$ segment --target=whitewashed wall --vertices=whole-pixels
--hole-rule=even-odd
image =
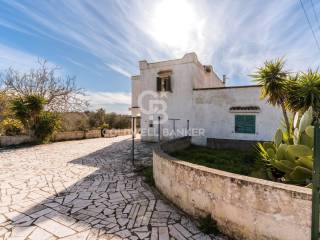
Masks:
[[[159,71],[168,70],[172,70],[171,81],[172,92],[165,92],[157,93],[157,98],[167,102],[167,112],[169,119],[179,119],[181,120],[176,121],[176,129],[187,128],[187,120],[191,120],[192,116],[192,107],[193,105],[192,100],[193,88],[200,87],[219,87],[224,86],[222,82],[214,72],[208,73],[204,72],[203,65],[198,60],[196,54],[190,53],[179,59],[153,63],[149,63],[145,61],[140,61],[140,77],[139,75],[140,84],[134,83],[133,87],[137,86],[136,88],[140,87],[140,93],[147,91],[156,91],[156,79]],[[154,113],[153,118],[155,123],[153,128],[149,128],[149,119],[150,115],[147,116],[141,111],[141,128],[150,130],[149,137],[142,136],[142,140],[151,141],[158,140],[152,133],[157,131],[157,120],[158,114]],[[165,128],[169,131],[173,131],[173,121],[169,120],[169,121],[161,125],[161,129]],[[136,93],[137,89],[133,89],[133,92],[137,99]],[[151,99],[145,98],[144,101],[146,103]],[[137,100],[133,98],[133,103],[137,103]],[[136,79],[132,81],[136,83]]]
[[[141,91],[141,85],[140,76],[132,76],[131,79],[132,80],[131,83],[132,90],[131,99],[132,107],[137,107],[138,105],[138,97]]]
[[[193,78],[195,69],[192,56],[187,56],[179,60],[154,63],[140,62],[140,69],[141,91],[142,92],[150,90],[156,91],[156,80],[158,71],[170,69],[172,70],[171,82],[172,92],[167,92],[157,93],[157,97],[167,103],[167,113],[169,118],[177,118],[182,120],[177,122],[176,127],[179,128],[186,124],[186,119],[190,118],[189,111],[192,106],[192,100]],[[157,131],[156,123],[153,129],[149,127],[149,117],[142,113],[141,116],[141,129],[147,129]],[[167,123],[162,125],[163,128],[172,129],[172,121],[168,121]],[[152,136],[146,137],[142,136],[142,140],[156,140],[157,138]],[[158,115],[155,112],[154,116],[155,124]],[[149,99],[145,97],[146,103]]]
[[[193,138],[193,142],[199,144],[206,144],[207,137],[214,138],[252,140],[271,140],[273,134],[280,124],[281,114],[280,110],[271,106],[260,99],[260,87],[226,88],[214,71],[210,73],[205,72],[202,64],[198,61],[197,56],[193,53],[189,53],[180,59],[151,63],[144,61],[139,61],[140,75],[132,77],[132,107],[138,106],[138,96],[146,91],[152,91],[156,92],[156,80],[159,71],[168,70],[172,70],[171,82],[172,88],[172,92],[166,92],[156,93],[156,98],[167,103],[167,112],[169,119],[175,118],[181,120],[176,121],[176,129],[187,128],[187,120],[190,120],[190,128],[204,128],[206,136]],[[240,134],[234,132],[234,113],[229,113],[229,108],[233,106],[260,106],[261,112],[256,114],[256,134]],[[141,128],[142,132],[149,131],[148,136],[142,136],[142,140],[149,141],[156,141],[157,125],[157,120],[158,114],[154,112],[148,115],[141,112]],[[168,122],[161,125],[161,128],[165,128],[172,132],[173,126],[173,121],[169,120]],[[146,108],[151,98],[147,97],[143,99],[144,106],[140,106]],[[150,119],[153,119],[153,127],[149,127]],[[131,113],[135,114],[138,109],[134,109]]]
[[[260,87],[244,87],[240,88],[228,88],[204,90],[198,90],[193,92],[193,114],[192,127],[205,128],[205,138],[193,138],[192,141],[199,144],[206,144],[206,137],[228,139],[255,140],[272,140],[274,132],[280,125],[282,114],[280,109],[269,104],[264,100],[260,99]],[[254,134],[235,133],[235,114],[246,115],[256,115],[256,133]],[[233,106],[260,106],[260,113],[230,113],[229,108]]]

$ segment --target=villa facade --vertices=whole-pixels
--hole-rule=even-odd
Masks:
[[[193,143],[205,145],[208,139],[224,139],[262,141],[272,140],[272,135],[280,125],[282,114],[280,109],[270,105],[260,98],[261,87],[256,85],[225,87],[225,77],[221,80],[210,65],[201,65],[195,53],[187,53],[184,58],[153,63],[139,61],[140,75],[132,77],[132,104],[131,108],[132,116],[141,116],[141,123],[142,141],[157,141],[160,128],[160,139],[177,137],[188,134],[192,135]],[[191,130],[187,134],[185,129]]]

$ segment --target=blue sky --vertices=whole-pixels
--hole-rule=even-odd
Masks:
[[[286,57],[289,70],[297,71],[318,67],[320,62],[320,51],[317,47],[299,0],[206,0],[161,0],[157,1],[145,0],[64,0],[30,0],[26,1],[0,0],[0,72],[9,67],[25,71],[35,65],[38,57],[45,58],[51,63],[62,68],[62,74],[77,75],[77,85],[85,89],[91,102],[91,110],[103,106],[107,111],[126,112],[130,103],[130,75],[138,74],[138,60],[156,61],[181,57],[187,52],[195,51],[203,64],[212,64],[218,75],[228,74],[228,85],[238,85],[251,84],[248,75],[267,59],[278,57]],[[320,0],[302,0],[316,36],[320,40]]]

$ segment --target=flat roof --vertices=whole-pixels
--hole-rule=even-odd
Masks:
[[[245,88],[251,88],[258,87],[262,87],[262,85],[245,85],[243,86],[232,86],[220,87],[204,88],[196,88],[192,89],[195,91],[204,90],[212,90],[227,89]]]

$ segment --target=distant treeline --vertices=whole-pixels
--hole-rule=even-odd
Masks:
[[[119,114],[115,113],[108,113],[102,108],[95,111],[75,112],[71,112],[61,113],[61,127],[60,131],[73,131],[78,130],[95,129],[105,127],[111,129],[111,128],[118,129],[122,129],[131,128],[131,119],[130,115]]]

